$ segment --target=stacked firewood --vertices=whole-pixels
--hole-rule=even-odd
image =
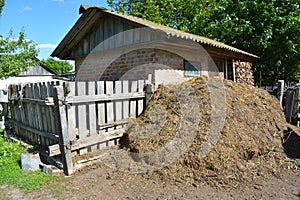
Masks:
[[[236,72],[236,81],[245,85],[254,85],[254,78],[252,68],[252,63],[248,62],[243,62],[237,61],[235,62]]]

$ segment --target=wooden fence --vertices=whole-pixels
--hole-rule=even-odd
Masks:
[[[11,113],[11,118],[9,122],[15,136],[24,140],[33,145],[38,145],[40,152],[45,159],[63,168],[65,173],[69,175],[73,173],[73,160],[75,155],[82,155],[88,152],[94,152],[100,149],[117,144],[119,139],[124,132],[124,128],[129,118],[137,117],[145,108],[147,99],[152,96],[152,89],[145,91],[146,85],[151,83],[149,80],[140,80],[138,81],[108,81],[86,82],[67,82],[61,81],[20,85],[10,85],[9,90],[9,97]]]
[[[286,95],[285,110],[285,114],[286,120],[287,122],[297,126],[299,127],[300,125],[300,89],[299,87],[295,87],[295,88],[287,90]]]

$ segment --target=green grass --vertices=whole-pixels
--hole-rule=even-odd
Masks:
[[[52,179],[52,176],[45,173],[40,170],[33,172],[26,172],[21,169],[20,164],[20,152],[28,150],[27,148],[19,144],[8,139],[4,139],[2,135],[3,131],[4,130],[0,130],[0,186],[4,184],[12,185],[21,189],[25,191],[25,192],[29,192],[33,190],[37,190],[43,186],[44,184]]]

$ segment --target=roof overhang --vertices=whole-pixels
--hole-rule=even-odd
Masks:
[[[230,58],[234,58],[249,61],[256,61],[259,57],[253,54],[241,50],[217,41],[201,36],[193,34],[188,33],[165,26],[156,23],[140,18],[110,10],[97,6],[89,6],[81,5],[79,10],[79,14],[82,14],[75,24],[67,34],[50,56],[57,57],[64,59],[75,59],[69,56],[73,49],[91,28],[99,18],[105,14],[115,17],[118,17],[122,19],[139,25],[145,27],[163,32],[171,37],[179,38],[193,41],[198,43],[204,47],[209,53],[219,57]]]

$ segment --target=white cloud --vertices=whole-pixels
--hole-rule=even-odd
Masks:
[[[51,44],[41,44],[37,45],[37,48],[42,49],[53,49],[57,47],[57,45]]]
[[[25,6],[23,9],[23,10],[28,11],[32,11],[32,8],[28,6]]]

